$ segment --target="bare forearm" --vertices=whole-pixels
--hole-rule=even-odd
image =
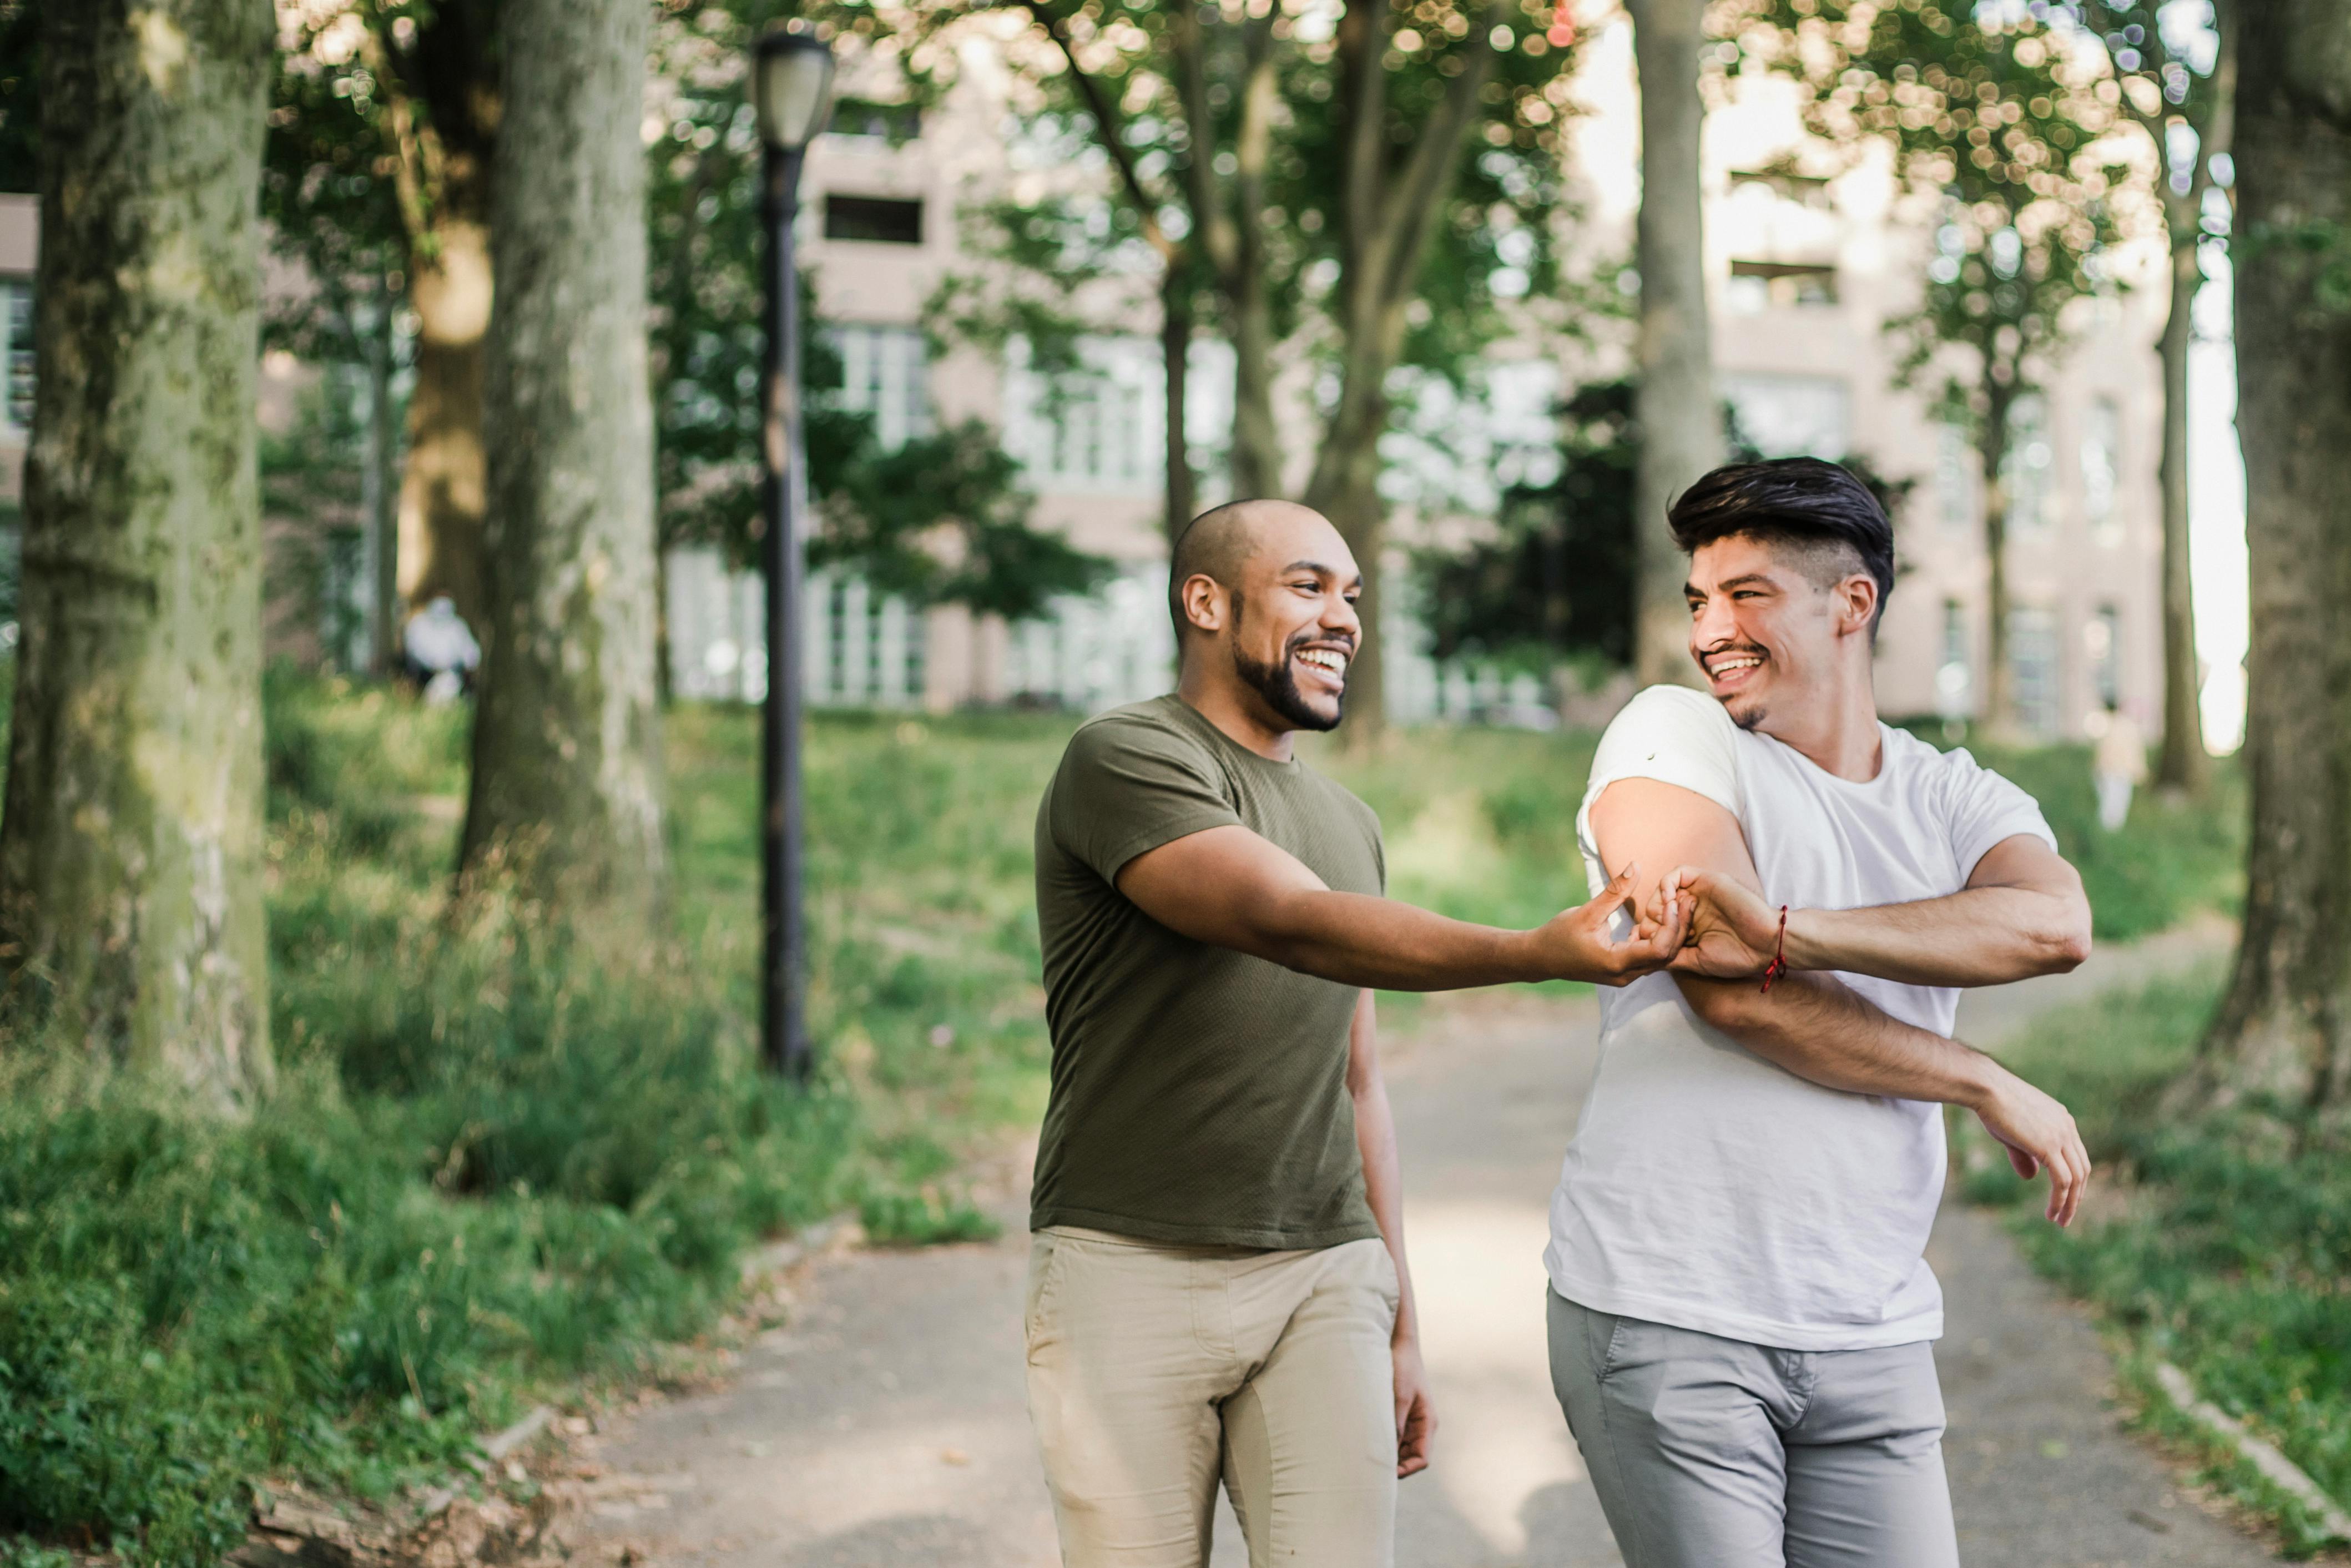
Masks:
[[[1792,968],[1865,974],[1906,984],[1949,987],[1987,986],[2072,969],[2086,956],[2089,941],[2086,908],[2077,908],[2078,899],[2029,888],[1988,885],[1923,902],[1846,910],[1795,909],[1788,915],[1785,953]]]
[[[1350,986],[1406,991],[1449,989],[1552,978],[1528,934],[1457,921],[1393,900],[1323,890],[1292,892],[1270,900],[1249,918],[1253,940],[1248,950],[1290,968]]]
[[[1677,981],[1700,1017],[1759,1055],[1813,1082],[1844,1092],[1980,1107],[2004,1071],[1988,1057],[1963,1043],[1895,1019],[1832,977],[1792,972],[1763,994],[1750,980],[1716,980],[1677,975]]]

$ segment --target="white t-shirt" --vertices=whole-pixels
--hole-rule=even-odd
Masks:
[[[1754,1343],[1810,1352],[1870,1348],[1935,1339],[1942,1330],[1940,1289],[1922,1257],[1945,1178],[1945,1142],[1936,1104],[1823,1089],[1756,1055],[1694,1015],[1670,975],[1655,974],[1602,996],[1601,1059],[1553,1198],[1547,1269],[1559,1294],[1594,1310],[1680,1326]],[[1718,700],[1698,691],[1664,685],[1642,691],[1611,723],[1600,744],[1576,824],[1593,887],[1603,882],[1589,818],[1591,804],[1615,779],[1647,777],[1716,800],[1739,819],[1770,903],[1839,910],[1925,900],[1960,891],[1984,852],[2018,833],[2055,841],[2032,799],[1959,750],[1943,754],[1907,733],[1880,725],[1884,762],[1869,783],[1840,779],[1777,739],[1740,730]],[[1948,1037],[1956,1020],[1958,991],[1844,974],[1838,977],[1894,1018]]]

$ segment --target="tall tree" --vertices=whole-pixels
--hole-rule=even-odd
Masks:
[[[1902,348],[1901,383],[1935,392],[1947,415],[1970,427],[1980,473],[1980,505],[1987,563],[1988,678],[1980,718],[1994,734],[2011,733],[2016,724],[2006,557],[2011,517],[2014,423],[2021,402],[2041,392],[2066,349],[2076,303],[2119,287],[2104,254],[2124,233],[2121,211],[2134,193],[2127,152],[2106,138],[2118,121],[2120,91],[2109,74],[2101,80],[2075,62],[2074,37],[2043,14],[1982,10],[1968,0],[1919,0],[1916,5],[1877,5],[1871,0],[1765,0],[1764,10],[1788,40],[1777,58],[1811,89],[1807,115],[1815,131],[1848,147],[1874,135],[1892,144],[1897,173],[1915,199],[1932,203],[1935,246],[1918,309],[1887,325]]]
[[[20,656],[0,846],[0,934],[14,989],[44,991],[60,1039],[79,1040],[184,1089],[193,1103],[226,1110],[265,1087],[271,1077],[262,875],[259,541],[255,408],[260,279],[257,190],[273,27],[268,0],[88,0],[42,8],[42,243],[37,283],[37,396],[26,473]]]
[[[1704,110],[1699,83],[1706,0],[1632,0],[1641,117],[1641,200],[1636,224],[1635,269],[1640,280],[1635,418],[1642,434],[1635,502],[1637,605],[1635,664],[1641,683],[1695,681],[1687,649],[1689,614],[1681,591],[1687,570],[1665,523],[1672,500],[1695,479],[1724,460],[1724,444],[1712,367],[1709,322],[1704,284],[1701,146]]]
[[[1207,292],[1202,324],[1236,350],[1235,482],[1279,486],[1282,463],[1270,407],[1280,356],[1291,351],[1326,370],[1335,395],[1322,422],[1305,497],[1345,528],[1374,584],[1366,608],[1374,615],[1385,526],[1380,442],[1416,371],[1474,392],[1482,350],[1500,338],[1554,330],[1563,314],[1547,299],[1567,209],[1559,169],[1575,37],[1553,0],[1427,0],[1343,9],[1333,35],[1326,16],[1273,10],[1259,19],[1184,0],[1042,0],[1033,6],[1061,68],[1027,68],[1048,93],[1049,112],[1083,114],[1119,172],[1113,194],[1144,213],[1178,214],[1186,245],[1214,249],[1201,269],[1240,268]],[[1382,721],[1379,638],[1370,639],[1351,672],[1351,735],[1375,733]],[[966,6],[926,14],[937,28],[971,13]]]
[[[2201,1056],[2200,1087],[2216,1098],[2268,1093],[2293,1104],[2338,1106],[2351,1099],[2351,12],[2329,0],[2230,0],[2240,14],[2240,93],[2234,152],[2240,236],[2234,246],[2239,422],[2247,476],[2251,607],[2250,684],[2245,752],[2252,792],[2246,902],[2231,982]]]
[[[414,315],[413,374],[397,507],[397,584],[401,601],[413,606],[445,593],[478,629],[485,611],[483,394],[484,337],[492,304],[489,223],[493,152],[498,120],[497,0],[343,0],[289,8],[273,110],[267,204],[277,243],[307,266],[324,266],[348,287],[374,276]],[[400,266],[376,272],[372,264],[384,248],[397,249]],[[361,340],[350,350],[361,364],[376,350]],[[319,302],[329,310],[338,303],[329,289]]]
[[[645,335],[644,155],[641,140],[650,11],[637,0],[512,0],[503,20],[531,47],[507,52],[496,169],[492,258],[500,288],[487,339],[486,403],[490,503],[489,637],[475,735],[464,862],[479,873],[501,855],[559,911],[644,905],[664,884],[655,674],[654,483]]]
[[[494,194],[494,149],[500,119],[497,42],[502,0],[370,0],[365,54],[381,89],[395,189],[412,254],[407,295],[417,321],[404,465],[398,506],[400,591],[411,606],[446,594],[476,628],[487,625],[484,377],[494,275],[489,222]]]
[[[2168,314],[2160,343],[2164,410],[2159,465],[2162,539],[2163,733],[2156,775],[2158,788],[2199,793],[2210,773],[2200,722],[2189,538],[2189,374],[2195,299],[2205,279],[2200,263],[2204,245],[2226,229],[2209,216],[2219,167],[2231,152],[2235,90],[2235,10],[2220,4],[2212,27],[2186,25],[2178,9],[2155,0],[2074,0],[2083,27],[2099,37],[2121,87],[2120,106],[2152,141],[2161,166],[2160,192],[2169,258]]]

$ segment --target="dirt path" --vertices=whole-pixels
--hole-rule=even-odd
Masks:
[[[592,1441],[615,1473],[603,1501],[568,1531],[590,1559],[793,1568],[1008,1568],[1057,1562],[1051,1522],[1023,1406],[1019,1344],[1026,1239],[1014,1206],[1000,1242],[912,1253],[848,1253],[810,1271],[795,1320],[754,1346],[726,1389],[657,1405]],[[1548,1387],[1541,1319],[1546,1200],[1594,1052],[1592,1008],[1520,996],[1433,1003],[1390,1064],[1409,1192],[1407,1220],[1442,1429],[1437,1466],[1402,1490],[1398,1562],[1434,1568],[1559,1568],[1620,1562]],[[2165,1465],[2116,1428],[2105,1360],[2092,1329],[2027,1272],[1991,1219],[1950,1205],[1929,1252],[1947,1290],[1949,1333],[1938,1349],[1951,1415],[1948,1449],[1967,1562],[1976,1568],[2069,1568],[2153,1564],[2228,1568],[2273,1560],[2180,1492]],[[2215,946],[2209,930],[2101,956],[2090,971],[1974,999],[1962,1031],[1989,1040],[2043,1006],[2203,956]],[[1217,1568],[1246,1563],[1237,1530],[1220,1508]]]

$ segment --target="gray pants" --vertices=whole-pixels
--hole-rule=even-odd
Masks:
[[[1780,1350],[1591,1310],[1548,1293],[1549,1345],[1553,1385],[1628,1568],[1958,1568],[1957,1545],[1939,1442],[1946,1419],[1928,1343],[1826,1354]]]

